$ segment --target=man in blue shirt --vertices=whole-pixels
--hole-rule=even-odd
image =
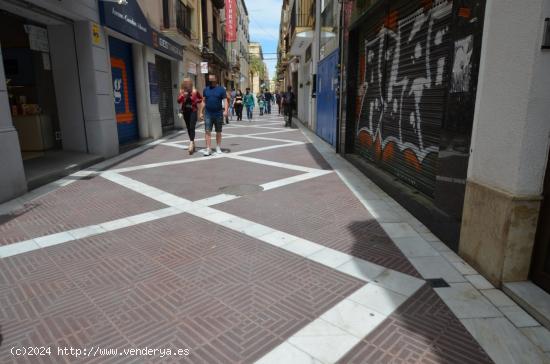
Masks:
[[[213,127],[215,127],[217,144],[216,151],[218,153],[222,153],[221,146],[223,118],[228,116],[228,110],[230,102],[229,96],[225,88],[219,85],[215,75],[209,75],[209,85],[205,88],[203,93],[204,105],[202,109],[205,114],[200,116],[202,120],[204,117],[205,125],[205,134],[206,148],[201,152],[206,156],[211,155],[211,134]],[[225,107],[221,102],[225,99]]]

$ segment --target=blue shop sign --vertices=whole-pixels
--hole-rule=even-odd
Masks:
[[[137,0],[128,0],[126,5],[119,4],[116,2],[99,0],[99,6],[101,24],[126,35],[132,38],[179,60],[183,58],[183,47],[169,38],[159,33],[150,26],[139,5]]]

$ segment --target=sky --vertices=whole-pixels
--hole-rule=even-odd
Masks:
[[[268,67],[270,80],[273,78],[277,61],[277,49],[282,0],[245,0],[246,5],[249,15],[249,31],[251,41],[261,43],[265,61]]]

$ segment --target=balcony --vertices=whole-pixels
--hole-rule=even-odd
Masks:
[[[289,28],[289,32],[291,39],[290,44],[291,42],[289,53],[293,55],[299,55],[303,53],[311,43],[314,34],[315,20],[315,0],[296,0],[291,10]]]
[[[206,56],[214,57],[218,62],[226,66],[228,62],[225,48],[221,41],[220,41],[211,33],[204,33],[204,45],[203,54]]]
[[[176,15],[176,26],[179,31],[188,37],[191,37],[192,19],[192,11],[190,8],[179,1],[176,1],[176,9],[175,7]]]

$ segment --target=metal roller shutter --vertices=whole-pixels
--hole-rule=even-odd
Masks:
[[[173,105],[172,86],[171,65],[170,61],[157,55],[155,59],[158,77],[159,97],[159,109],[163,131],[169,130],[174,128],[174,114]]]
[[[360,47],[358,61],[357,115],[359,115],[356,133],[356,151],[429,196],[433,196],[434,190],[442,122],[444,118],[450,56],[450,27],[452,15],[452,2],[444,0],[435,1],[425,0],[399,0],[378,7],[359,31]]]
[[[134,78],[133,68],[132,49],[131,44],[109,36],[109,45],[115,109],[116,115],[119,144],[124,144],[139,139]]]

